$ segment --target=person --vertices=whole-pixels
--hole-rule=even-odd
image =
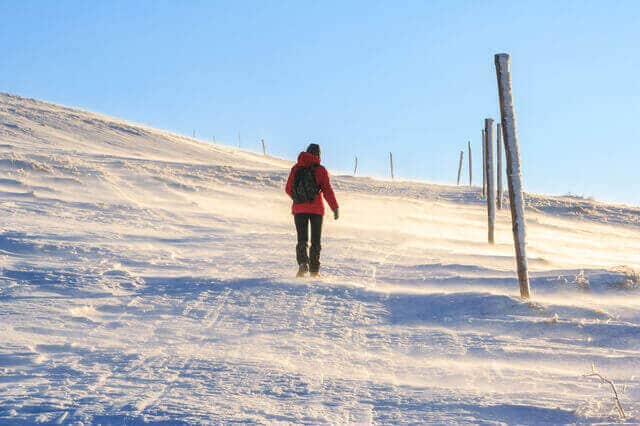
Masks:
[[[299,268],[297,276],[302,278],[308,271],[313,278],[319,276],[322,226],[325,207],[322,198],[326,200],[334,214],[334,220],[339,219],[339,207],[326,168],[320,165],[320,148],[319,144],[311,143],[306,151],[299,154],[297,162],[292,168],[286,184],[286,192],[293,201],[292,212],[297,233],[296,257]],[[306,190],[311,192],[307,201],[300,201],[300,192]],[[311,229],[311,246],[308,252],[309,224]],[[309,184],[304,182],[305,172],[309,172],[308,176]]]

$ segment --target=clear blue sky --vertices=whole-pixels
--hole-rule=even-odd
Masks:
[[[236,145],[239,131],[244,147],[259,150],[259,138],[265,138],[272,153],[292,159],[310,140],[322,144],[324,163],[336,170],[351,170],[354,155],[359,155],[362,174],[385,176],[389,150],[394,152],[398,176],[440,182],[454,182],[459,152],[470,139],[478,155],[484,117],[499,118],[493,54],[510,52],[523,165],[525,190],[557,194],[576,193],[601,199],[640,205],[640,5],[638,1],[208,1],[1,1],[0,45],[1,49],[0,91],[76,106],[190,135],[194,128],[199,137]],[[480,178],[479,155],[474,175]]]

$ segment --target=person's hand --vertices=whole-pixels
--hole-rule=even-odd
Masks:
[[[334,216],[334,220],[338,220],[339,218],[339,210],[337,207],[334,211],[333,209]]]

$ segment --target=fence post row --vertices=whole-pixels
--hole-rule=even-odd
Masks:
[[[489,244],[494,244],[495,212],[496,208],[495,195],[495,184],[493,158],[493,130],[494,120],[488,117],[485,121],[485,165],[487,201],[488,225],[488,240]]]
[[[495,61],[496,73],[500,104],[501,120],[504,132],[503,136],[505,144],[505,154],[507,165],[507,175],[511,215],[519,284],[521,297],[527,299],[531,297],[526,252],[526,235],[522,181],[515,109],[513,101],[511,72],[510,71],[510,55],[504,54],[495,54]]]

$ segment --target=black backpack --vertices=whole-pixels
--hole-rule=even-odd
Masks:
[[[292,191],[292,196],[294,203],[312,202],[320,191],[320,188],[315,179],[315,171],[318,166],[314,164],[308,167],[302,167],[295,173]]]

